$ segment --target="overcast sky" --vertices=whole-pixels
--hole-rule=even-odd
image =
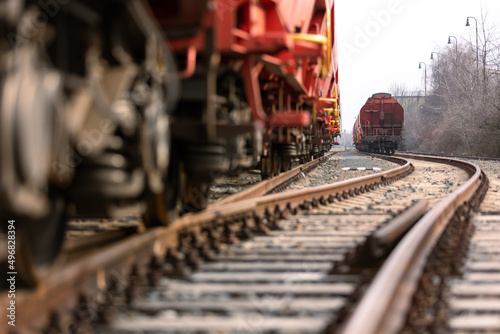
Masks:
[[[430,52],[453,46],[446,45],[450,34],[456,36],[460,43],[460,39],[470,39],[475,42],[475,20],[471,20],[471,27],[465,26],[467,16],[474,16],[480,21],[482,8],[487,17],[487,25],[498,25],[500,34],[500,0],[494,0],[335,0],[336,27],[339,44],[339,84],[341,93],[342,113],[342,128],[351,131],[356,116],[368,97],[374,93],[388,91],[392,83],[401,83],[411,90],[424,90],[423,71],[418,69],[419,62],[425,62],[429,68],[431,64]]]

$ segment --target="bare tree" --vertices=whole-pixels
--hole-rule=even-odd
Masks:
[[[486,21],[487,15],[483,14],[479,23],[478,49],[475,37],[468,39],[463,38],[456,48],[447,48],[440,50],[439,66],[435,62],[431,68],[430,82],[432,87],[425,102],[412,104],[410,98],[402,98],[398,99],[405,109],[405,133],[407,149],[429,152],[443,152],[481,156],[500,156],[500,39],[495,26],[489,26]],[[402,85],[393,84],[390,91],[397,96],[409,95]]]

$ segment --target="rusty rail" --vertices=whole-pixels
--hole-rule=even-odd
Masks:
[[[428,202],[427,200],[420,200],[413,204],[412,206],[389,222],[389,223],[378,230],[371,236],[369,237],[367,241],[369,245],[372,256],[377,257],[381,256],[386,249],[396,244],[399,239],[424,215],[427,210]]]
[[[347,254],[342,262],[336,262],[330,273],[333,274],[345,273],[345,267],[366,268],[374,265],[376,266],[390,253],[392,249],[397,243],[418,220],[425,214],[429,202],[421,199],[405,210],[386,222],[382,227],[366,238],[364,242],[357,245],[357,247]]]
[[[46,326],[50,312],[71,309],[81,302],[79,295],[95,295],[96,290],[101,293],[113,288],[112,282],[120,282],[132,279],[126,272],[143,272],[151,270],[155,265],[155,258],[163,257],[171,252],[175,254],[175,249],[189,236],[194,244],[205,246],[217,236],[221,230],[230,234],[236,223],[243,230],[246,217],[265,222],[265,218],[270,212],[295,210],[301,207],[307,207],[332,202],[337,198],[346,198],[395,181],[412,172],[413,167],[407,160],[399,159],[400,166],[382,173],[378,173],[328,185],[258,197],[234,203],[225,204],[197,214],[187,214],[169,227],[150,229],[143,233],[134,235],[89,253],[76,262],[71,262],[61,267],[45,280],[36,290],[19,292],[16,296],[17,316],[19,327],[15,327],[20,333],[38,331]],[[0,305],[6,305],[7,299],[1,296]],[[5,321],[0,327],[0,331],[7,330]],[[210,237],[204,236],[207,231],[214,231]],[[198,237],[201,242],[194,242]]]
[[[263,214],[266,210],[274,210],[277,208],[281,210],[298,208],[302,205],[310,205],[340,197],[347,197],[364,192],[375,187],[375,186],[388,184],[401,178],[412,172],[413,167],[408,161],[400,159],[392,158],[395,161],[399,161],[402,165],[393,169],[380,173],[355,178],[332,184],[291,191],[283,193],[273,194],[263,196],[241,201],[236,203],[231,203],[208,209],[200,213],[194,214],[188,214],[184,216],[176,222],[175,228],[186,228],[194,225],[208,223],[221,217],[241,216],[247,214]]]
[[[427,212],[398,244],[381,269],[366,292],[364,296],[343,328],[341,333],[397,333],[401,328],[411,303],[411,299],[417,287],[417,283],[425,265],[428,256],[457,209],[463,205],[470,209],[470,202],[475,200],[483,180],[482,172],[478,166],[454,159],[416,156],[401,154],[397,156],[436,162],[452,164],[465,170],[472,176],[467,182],[444,199],[437,205]]]

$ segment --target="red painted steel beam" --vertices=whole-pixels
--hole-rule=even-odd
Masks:
[[[311,121],[311,117],[309,112],[305,111],[293,112],[289,111],[278,111],[273,113],[269,116],[268,125],[271,127],[306,127],[310,125]]]

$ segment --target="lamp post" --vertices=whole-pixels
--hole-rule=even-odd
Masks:
[[[456,56],[458,53],[458,42],[456,37],[454,36],[449,36],[448,40],[448,44],[452,44],[451,39],[452,38],[456,39],[455,40],[456,52]]]
[[[426,99],[427,91],[427,78],[426,63],[422,62],[419,62],[419,69],[421,69],[421,64],[424,64],[424,73],[425,77],[424,82],[424,96]]]
[[[470,17],[472,16],[468,17],[467,16],[466,26],[468,27],[470,26],[469,21],[470,18],[475,20],[476,34],[476,56],[477,72],[479,69],[478,50],[478,28],[477,19],[474,17]]]
[[[439,82],[439,76],[440,72],[439,67],[440,62],[439,59],[439,53],[437,52],[431,52],[431,56],[430,59],[433,60],[434,60],[434,54],[436,55],[437,59],[437,64],[438,62],[437,69],[438,67],[438,72],[437,77]]]

